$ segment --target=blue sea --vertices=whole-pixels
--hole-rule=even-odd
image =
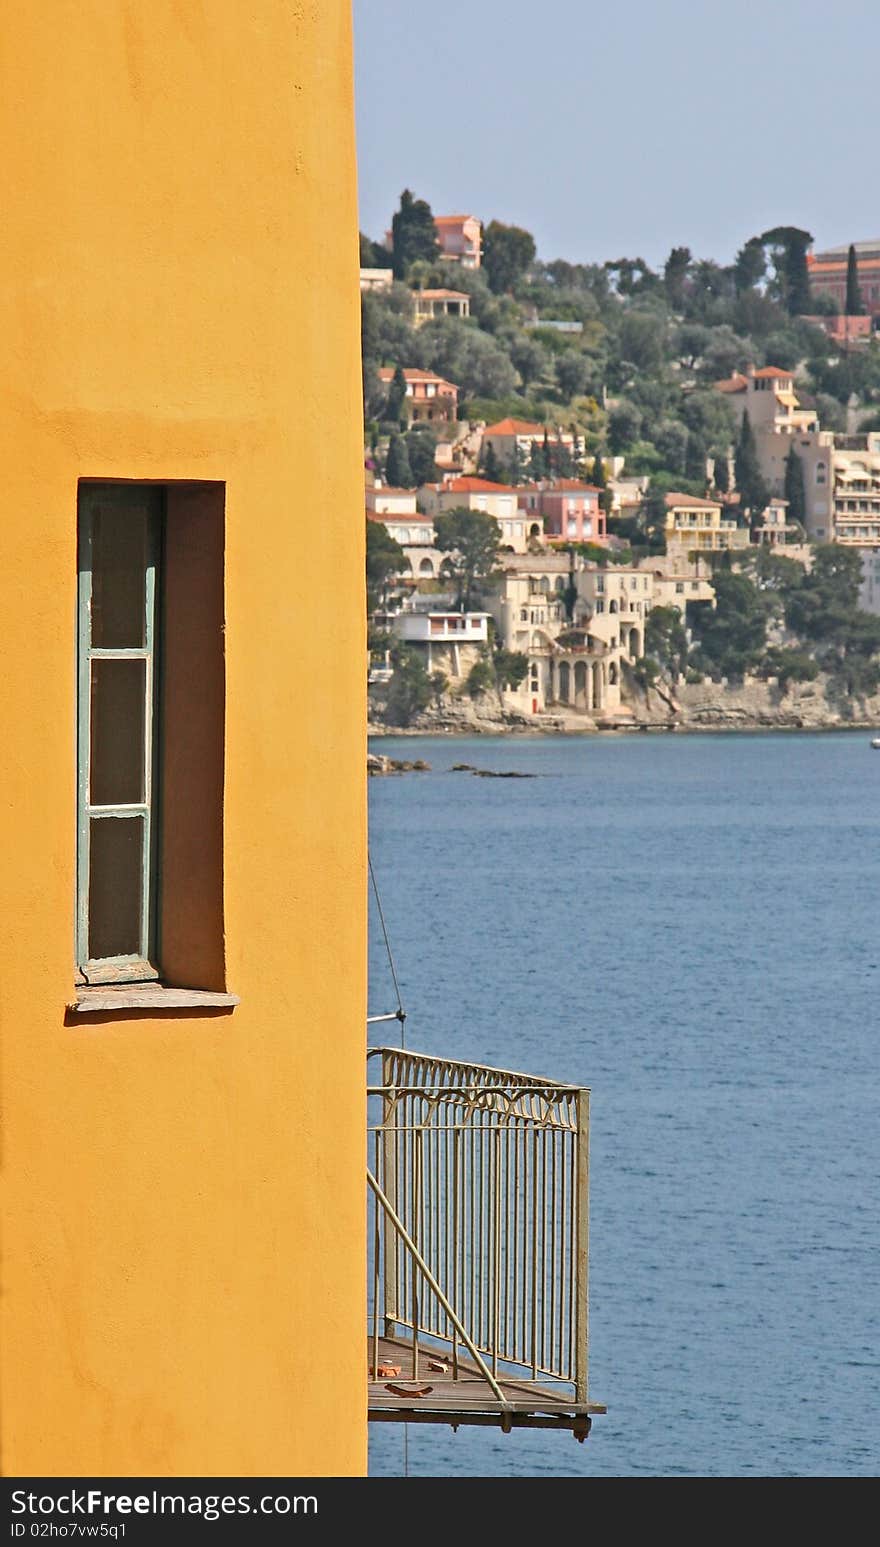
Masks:
[[[876,1476],[880,1466],[880,1239],[878,1027],[880,1020],[880,755],[863,733],[549,738],[382,738],[375,751],[428,761],[432,771],[370,780],[370,848],[414,1048],[591,1086],[590,1391],[607,1408],[582,1446],[569,1433],[371,1424],[370,1469],[373,1476],[696,1477]],[[374,905],[370,949],[370,1012],[392,1011],[397,1003]],[[534,775],[531,779],[483,779],[450,770],[455,762]]]

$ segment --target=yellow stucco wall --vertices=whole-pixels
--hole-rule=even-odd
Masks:
[[[8,0],[0,50],[0,134],[6,171],[0,263],[3,729],[0,739],[0,1014],[2,1018],[2,1470],[8,1475],[342,1475],[364,1471],[366,1450],[364,1304],[365,724],[356,203],[349,0],[260,0]],[[71,993],[75,854],[75,625],[76,491],[79,477],[226,481],[225,925],[228,987],[242,998],[232,1015],[119,1018],[108,1024],[64,1024]]]

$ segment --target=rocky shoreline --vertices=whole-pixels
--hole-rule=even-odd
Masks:
[[[880,694],[859,701],[830,696],[827,679],[820,677],[811,683],[793,684],[784,695],[775,683],[748,679],[739,687],[711,683],[667,685],[646,695],[635,693],[613,717],[601,718],[557,706],[536,716],[500,706],[495,699],[452,699],[426,709],[409,727],[396,727],[372,718],[367,725],[369,737],[510,735],[517,736],[620,734],[625,733],[690,733],[719,732],[880,730]]]

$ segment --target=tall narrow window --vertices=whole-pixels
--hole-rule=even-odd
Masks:
[[[78,832],[77,969],[85,983],[130,982],[156,978],[156,885],[158,765],[157,731],[159,582],[164,500],[162,489],[146,486],[107,485],[81,488],[78,524]]]

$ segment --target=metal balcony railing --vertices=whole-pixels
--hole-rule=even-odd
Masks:
[[[581,1437],[589,1430],[588,1412],[605,1411],[588,1400],[589,1091],[585,1088],[397,1049],[380,1048],[370,1051],[376,1082],[370,1085],[368,1175],[371,1204],[370,1363],[374,1379],[387,1359],[388,1339],[406,1350],[410,1380],[430,1379],[429,1370],[447,1369],[450,1377],[442,1392],[447,1411],[467,1385],[471,1404],[477,1387],[504,1424],[513,1412],[517,1423],[563,1423]],[[568,1418],[537,1416],[555,1411],[561,1402]]]

